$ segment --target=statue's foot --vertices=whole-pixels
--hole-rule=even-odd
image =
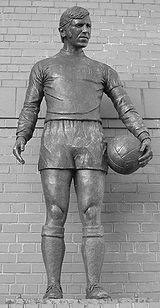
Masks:
[[[55,284],[51,284],[53,285],[50,285],[47,287],[45,295],[44,294],[43,299],[47,300],[48,298],[48,300],[51,299],[59,299],[63,298],[63,294],[61,286],[58,284],[59,285]]]
[[[93,284],[95,285],[90,285],[90,286],[86,288],[86,299],[111,299],[111,298],[105,290],[101,287],[100,286],[99,284]]]

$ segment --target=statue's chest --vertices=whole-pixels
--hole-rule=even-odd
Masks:
[[[56,63],[49,67],[46,72],[46,80],[48,81],[52,81],[52,83],[57,83],[58,80],[64,80],[67,82],[73,82],[74,84],[77,82],[89,82],[100,83],[102,79],[100,70],[86,62],[82,61],[78,62],[79,61],[63,61],[59,63]]]

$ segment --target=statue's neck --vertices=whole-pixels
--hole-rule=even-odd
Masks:
[[[75,50],[67,48],[67,50],[64,46],[60,51],[62,53],[66,55],[70,55],[74,57],[74,56],[78,57],[76,56],[80,56],[80,57],[85,55],[83,50],[81,49],[83,48]]]
[[[83,48],[77,48],[77,47],[72,45],[67,42],[69,41],[65,41],[62,49],[64,52],[65,53],[69,55],[81,56],[83,53],[84,55]]]

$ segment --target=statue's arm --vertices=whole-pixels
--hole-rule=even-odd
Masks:
[[[113,103],[113,104],[119,115],[119,117],[131,133],[141,141],[141,150],[143,154],[142,158],[140,159],[140,163],[142,167],[146,165],[153,155],[151,149],[151,140],[148,129],[145,125],[143,120],[139,113],[138,113],[126,91],[125,91],[116,71],[115,72],[112,68],[108,68],[106,81],[105,84],[105,88],[104,92],[106,93]]]
[[[23,107],[19,116],[18,125],[16,133],[17,138],[18,137],[24,137],[27,143],[30,140],[33,134],[38,117],[38,114],[40,110],[40,105],[43,98],[43,80],[42,73],[40,69],[38,64],[35,64],[32,69],[30,75],[29,80],[29,84],[27,89],[24,103]]]
[[[13,153],[19,162],[23,164],[25,162],[24,161],[21,156],[21,152],[25,150],[25,145],[31,138],[33,134],[38,117],[38,114],[40,110],[40,105],[43,98],[43,82],[42,73],[40,69],[38,64],[35,64],[32,69],[30,75],[29,80],[29,84],[27,89],[24,103],[23,107],[19,116],[18,124],[16,134],[16,142],[13,149]]]

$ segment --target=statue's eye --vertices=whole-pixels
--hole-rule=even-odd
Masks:
[[[78,24],[75,26],[79,28],[83,27],[83,24]]]

